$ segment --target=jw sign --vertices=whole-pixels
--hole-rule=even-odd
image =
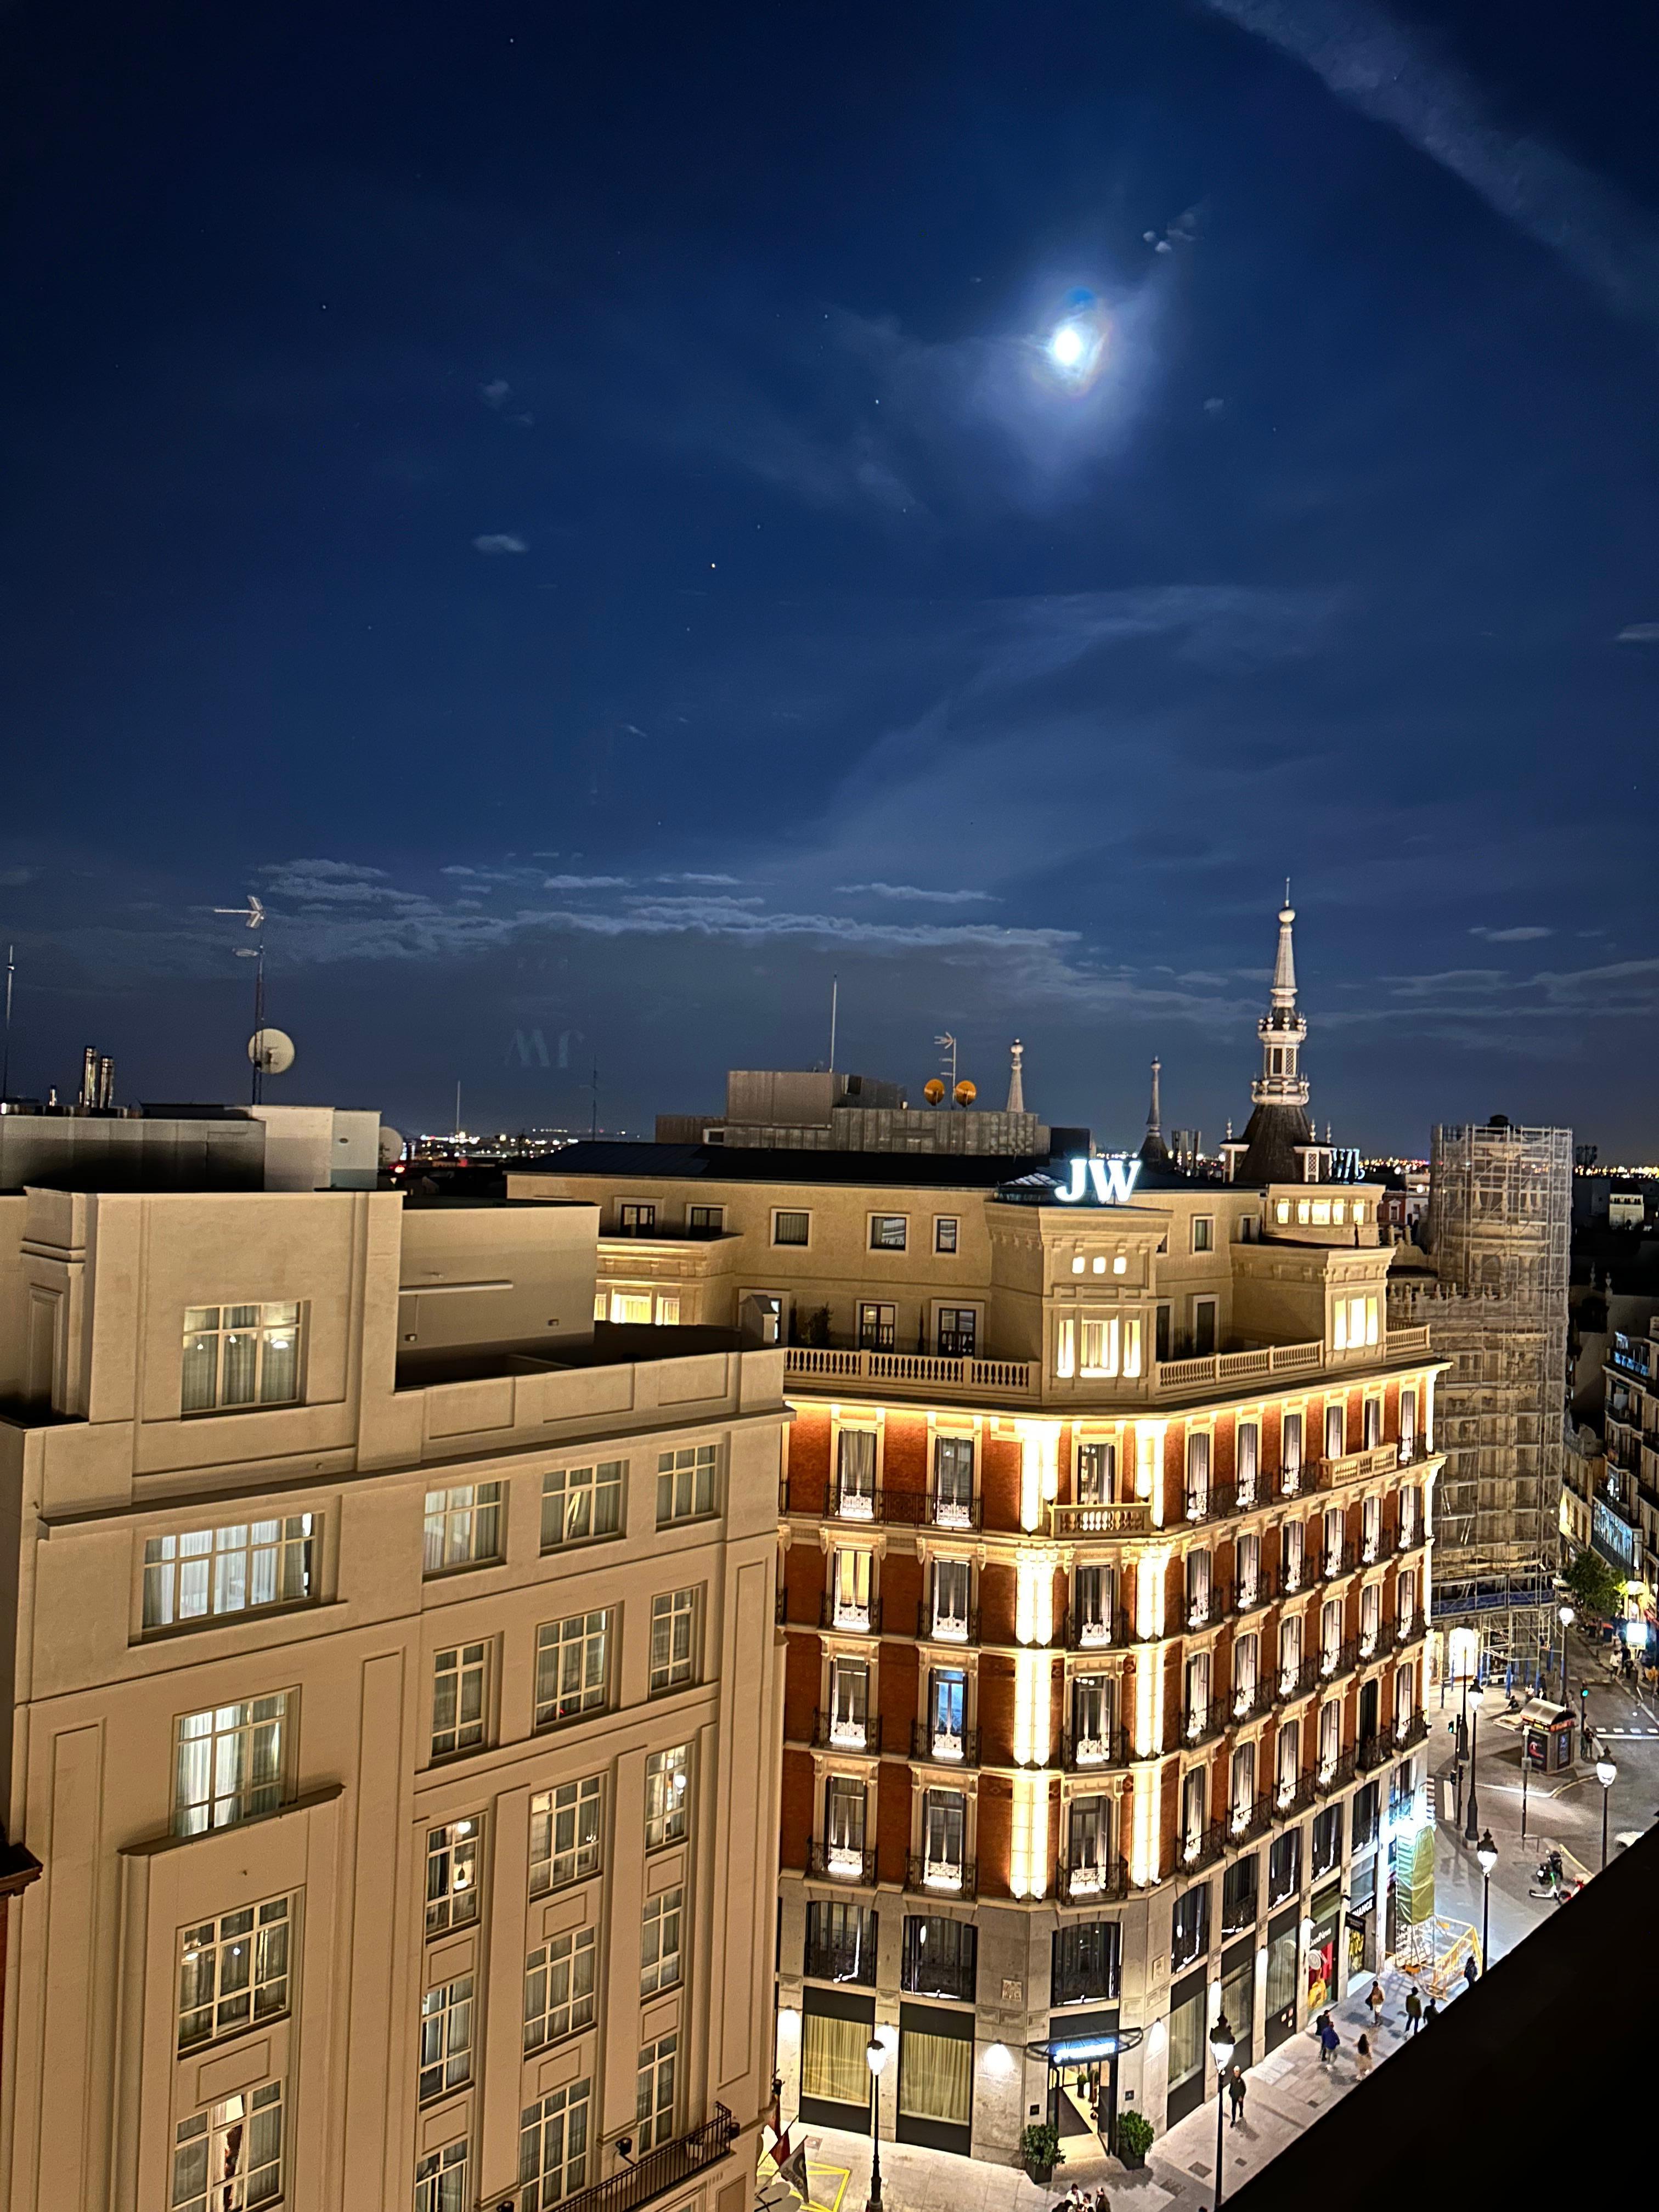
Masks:
[[[1127,1204],[1139,1177],[1141,1164],[1139,1159],[1073,1157],[1068,1163],[1071,1186],[1056,1189],[1057,1200],[1065,1204],[1091,1203],[1102,1206]]]

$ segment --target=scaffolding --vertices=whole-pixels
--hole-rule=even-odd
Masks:
[[[1432,1625],[1440,1631],[1467,1626],[1478,1632],[1488,1672],[1509,1670],[1529,1684],[1553,1662],[1560,1496],[1565,1464],[1571,1152],[1571,1130],[1516,1127],[1500,1120],[1486,1125],[1443,1125],[1434,1129],[1427,1242],[1433,1273],[1390,1283],[1392,1318],[1429,1324],[1432,1352],[1449,1364],[1436,1387],[1436,1443],[1447,1456],[1436,1486]]]

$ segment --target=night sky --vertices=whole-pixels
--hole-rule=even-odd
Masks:
[[[921,1087],[948,1028],[986,1103],[1001,1104],[1011,1037],[1025,1039],[1027,1103],[1115,1143],[1138,1140],[1150,1054],[1163,1056],[1166,1125],[1243,1126],[1285,876],[1292,879],[1315,1116],[1364,1148],[1423,1150],[1435,1120],[1565,1121],[1611,1158],[1659,1155],[1654,738],[1659,688],[1659,32],[1650,4],[1370,6],[1339,0],[1072,0],[1072,4],[398,5],[12,6],[0,13],[0,939],[17,944],[13,1090],[73,1091],[83,1042],[116,1054],[122,1099],[245,1096],[248,936],[211,908],[269,904],[270,1013],[300,1046],[271,1097],[376,1106],[405,1129],[468,1125],[571,1122],[617,1127],[718,1104],[726,1066],[808,1065],[827,1054],[831,975],[840,976],[840,1064]],[[1080,374],[1046,350],[1069,317],[1092,349]]]

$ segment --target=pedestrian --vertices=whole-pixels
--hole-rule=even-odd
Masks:
[[[1321,2016],[1320,2031],[1321,2063],[1327,2065],[1332,2063],[1340,2047],[1340,2038],[1328,2011]]]
[[[1417,2033],[1423,2021],[1423,2008],[1420,1996],[1413,1985],[1407,1991],[1405,2006],[1407,2025],[1406,2033],[1408,2039]]]
[[[1374,2062],[1370,2044],[1367,2035],[1362,2032],[1358,2037],[1356,2050],[1356,2080],[1364,2080],[1370,2074]]]
[[[1374,2028],[1380,2027],[1385,2002],[1379,1976],[1374,1979],[1365,2001],[1370,2010]]]
[[[1438,2016],[1438,2006],[1435,1998],[1431,1994],[1424,2013],[1424,2021],[1425,2025]]]
[[[1235,2065],[1230,2070],[1227,2083],[1227,2090],[1231,2115],[1230,2124],[1236,2127],[1242,2123],[1247,2092],[1243,2074],[1238,2066]]]
[[[1466,1960],[1463,1971],[1463,1977],[1467,1988],[1473,1989],[1479,1977],[1480,1971],[1472,1952]]]

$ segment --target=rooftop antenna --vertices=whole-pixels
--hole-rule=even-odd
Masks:
[[[3,1057],[0,1060],[0,1103],[9,1097],[9,1061],[15,968],[15,945],[9,945],[7,958],[4,1018]]]
[[[216,915],[243,918],[248,929],[258,933],[256,946],[240,948],[236,957],[252,958],[255,963],[253,1037],[250,1044],[251,1077],[251,1103],[260,1103],[266,1057],[259,1043],[264,1029],[264,938],[265,910],[257,896],[250,891],[246,906],[240,908],[214,908]]]
[[[950,1091],[954,1093],[957,1082],[957,1040],[949,1032],[935,1036],[934,1042],[948,1058]]]
[[[833,1073],[836,1063],[836,1036],[838,1005],[838,976],[832,974],[832,992],[830,1038],[829,1069]]]

